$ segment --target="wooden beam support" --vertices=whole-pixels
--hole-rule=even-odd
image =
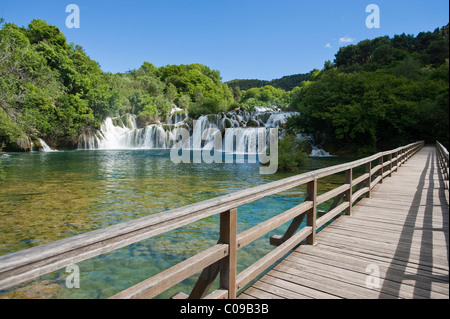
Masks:
[[[352,212],[352,206],[353,200],[352,202],[353,185],[353,181],[352,168],[351,168],[345,172],[345,183],[349,185],[349,189],[345,192],[344,200],[347,202],[349,202],[349,206],[348,207],[345,211],[345,215],[351,216]]]
[[[317,231],[316,222],[317,200],[317,179],[315,178],[314,180],[308,183],[307,184],[307,199],[305,200],[312,201],[313,205],[313,206],[307,213],[307,226],[311,227],[312,231],[310,235],[306,238],[306,243],[310,245],[315,245],[316,243],[316,229]]]
[[[365,182],[365,186],[369,188],[369,190],[366,194],[366,198],[371,198],[371,162],[367,162],[369,163],[366,163],[366,173],[368,173],[368,177]]]
[[[229,253],[222,261],[220,265],[220,289],[228,290],[228,299],[236,299],[236,276],[237,254],[237,210],[236,208],[220,214],[220,240],[222,244],[228,244],[229,248]]]

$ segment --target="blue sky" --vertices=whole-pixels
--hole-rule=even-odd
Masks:
[[[449,5],[447,0],[368,0],[318,0],[314,1],[290,0],[138,0],[119,1],[81,0],[52,0],[40,1],[0,0],[0,17],[19,26],[27,26],[32,19],[42,19],[60,28],[68,40],[82,46],[90,57],[98,62],[105,72],[125,72],[139,67],[146,60],[158,67],[170,64],[181,64],[200,63],[219,71],[224,82],[235,78],[269,80],[292,74],[306,73],[315,68],[322,68],[326,60],[332,60],[339,47],[363,40],[385,35],[391,36],[403,33],[416,35],[422,31],[432,31],[437,27],[441,27],[449,22]],[[65,22],[68,15],[65,11],[66,6],[72,3],[80,7],[80,28],[67,29]],[[377,4],[380,9],[380,29],[367,28],[365,22],[368,14],[365,9],[368,4]]]

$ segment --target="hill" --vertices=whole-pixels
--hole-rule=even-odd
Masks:
[[[309,73],[307,74],[297,74],[285,76],[279,79],[274,79],[270,81],[261,80],[253,79],[237,79],[225,82],[230,88],[234,88],[238,87],[242,90],[248,90],[252,88],[261,88],[268,85],[272,86],[276,88],[282,89],[286,91],[290,91],[301,84],[304,81],[308,79]]]

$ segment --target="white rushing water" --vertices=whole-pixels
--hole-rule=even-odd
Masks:
[[[39,147],[39,151],[44,152],[56,152],[56,150],[51,149],[49,145],[42,139],[40,138],[38,138],[38,140],[40,144],[41,147]]]
[[[250,140],[250,145],[262,129],[277,128],[284,124],[293,113],[275,111],[269,112],[265,110],[253,112],[231,112],[201,116],[198,120],[192,121],[182,112],[175,112],[171,115],[167,124],[153,124],[141,128],[137,127],[134,115],[128,115],[117,118],[107,118],[101,126],[100,131],[84,134],[80,136],[78,148],[83,149],[170,149],[180,137],[180,129],[187,129],[191,132],[190,145],[192,149],[201,149],[212,141],[215,135],[221,133],[226,129],[227,134],[233,134],[239,149],[243,149],[243,145],[247,146]]]
[[[332,155],[328,152],[315,146],[312,146],[312,150],[309,156],[312,157],[332,157]]]
[[[268,141],[269,128],[282,128],[289,118],[297,113],[282,111],[270,108],[255,108],[254,112],[241,111],[235,112],[226,112],[201,116],[198,120],[193,121],[179,109],[172,112],[167,124],[153,124],[141,128],[137,127],[135,116],[128,114],[121,117],[107,118],[101,126],[99,131],[84,134],[80,136],[78,149],[103,149],[108,150],[139,149],[169,149],[176,143],[181,140],[181,131],[187,129],[190,133],[188,149],[199,150],[207,147],[211,148],[216,139],[220,136],[225,151],[225,141],[232,141],[235,154],[257,154],[259,143]],[[311,156],[331,156],[325,152],[319,154],[320,150],[313,149]]]

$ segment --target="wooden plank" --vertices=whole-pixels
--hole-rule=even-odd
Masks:
[[[345,234],[337,234],[333,233],[332,235],[327,234],[327,237],[321,237],[321,242],[326,244],[340,247],[344,246],[351,250],[365,250],[370,249],[374,253],[380,254],[384,256],[393,256],[393,255],[398,247],[395,243],[385,243],[381,241],[374,242],[373,240],[368,240],[360,238],[356,238]],[[410,250],[408,246],[404,246],[404,249],[399,251],[396,255],[396,258],[403,261],[407,261],[416,263],[420,263],[424,265],[433,266],[438,269],[446,269],[445,264],[445,258],[442,258],[442,264],[437,260],[424,260],[420,255],[420,249],[412,249]],[[335,242],[339,239],[339,243]]]
[[[214,291],[205,297],[204,299],[226,299],[226,298],[228,295],[228,290],[220,289]]]
[[[169,288],[200,271],[210,265],[228,255],[228,245],[224,244],[218,244],[158,274],[148,279],[113,296],[109,299],[129,299],[152,298]]]
[[[356,185],[368,179],[370,175],[366,171],[366,173],[353,180],[352,185]]]
[[[296,276],[288,272],[284,272],[273,269],[268,275],[279,279],[283,281],[282,286],[286,287],[302,294],[305,294],[315,299],[341,299],[342,297],[337,296],[329,292],[325,292],[316,288],[318,287],[316,286],[311,287],[312,282],[303,277]]]
[[[431,278],[422,278],[414,274],[407,275],[406,277],[404,271],[390,271],[387,277],[386,270],[390,267],[383,267],[377,264],[380,270],[380,278],[384,281],[383,285],[388,288],[400,284],[403,286],[409,286],[402,288],[403,292],[410,294],[410,298],[414,293],[414,297],[423,297],[425,298],[430,295],[428,291]],[[293,255],[294,258],[302,259],[306,261],[315,262],[325,265],[334,269],[339,269],[348,270],[354,272],[355,278],[361,278],[363,285],[368,274],[365,269],[371,263],[364,262],[360,263],[356,258],[336,258],[343,256],[332,256],[326,255],[326,258],[310,254],[302,254],[298,253]],[[433,292],[435,298],[444,298],[447,294],[440,292]],[[414,283],[408,281],[404,278],[411,278],[415,278]],[[393,290],[385,289],[386,293]],[[343,261],[347,259],[347,263]],[[348,261],[352,261],[349,265]]]
[[[377,173],[382,167],[382,166],[383,165],[379,164],[377,165],[371,169],[371,175],[373,175]]]
[[[329,278],[339,280],[348,283],[350,283],[363,289],[364,293],[361,292],[361,298],[378,298],[380,292],[375,289],[370,289],[366,287],[366,281],[368,274],[357,272],[342,268],[330,266],[307,258],[299,258],[293,257],[285,260],[287,261],[294,261],[296,265],[301,265],[305,266],[304,271],[308,269],[312,272]],[[395,290],[385,286],[383,278],[380,278],[380,282],[384,289],[384,294],[381,298],[424,298],[424,296],[419,294],[415,294],[414,290],[411,286],[403,287],[401,292],[398,296]]]
[[[252,296],[245,293],[243,293],[239,295],[238,299],[257,299],[257,298]]]
[[[305,213],[301,215],[294,218],[283,236],[274,235],[270,237],[270,244],[276,246],[278,246],[284,242],[292,236],[299,229],[302,224],[305,217]]]
[[[318,250],[309,251],[306,246],[302,247],[301,253],[306,254],[311,254],[319,256],[325,256],[328,258],[333,258],[329,255],[345,256],[342,258],[353,258],[353,262],[356,260],[361,263],[367,263],[365,264],[375,263],[383,267],[390,267],[394,270],[401,270],[407,275],[411,274],[412,275],[420,272],[423,280],[427,280],[431,279],[444,289],[440,292],[447,291],[448,293],[448,281],[446,284],[444,277],[431,271],[430,268],[419,264],[406,263],[395,264],[391,258],[381,258],[366,251],[360,253],[346,250],[345,248],[338,248],[321,244],[317,249]]]
[[[269,275],[280,276],[280,273],[284,273],[289,274],[291,279],[294,278],[297,283],[301,284],[305,287],[319,291],[323,293],[330,294],[338,298],[355,299],[359,299],[363,297],[371,298],[375,299],[379,297],[379,292],[357,285],[346,280],[339,280],[338,276],[325,276],[321,270],[316,270],[297,263],[286,260],[287,261],[277,266]],[[393,296],[387,295],[386,298],[393,298]],[[331,296],[323,296],[328,299]],[[300,292],[302,291],[300,287]]]
[[[296,293],[297,287],[294,288],[296,290],[289,289],[289,285],[285,281],[277,279],[277,278],[269,276],[264,276],[256,283],[255,283],[254,287],[271,293],[281,297],[281,298],[292,299],[312,299],[312,297],[301,294],[297,292]]]
[[[365,271],[366,267],[374,261],[370,259],[346,254],[344,250],[339,250],[333,251],[322,247],[318,247],[312,251],[307,249],[308,247],[304,246],[301,250],[301,254],[298,258],[302,258],[306,255],[310,258],[315,259],[322,263],[331,264],[331,265],[367,274]],[[421,276],[417,276],[417,269],[398,267],[394,267],[390,274],[388,279],[399,282],[403,280],[405,276],[409,277],[416,276],[415,286],[425,290],[428,286],[430,280],[438,280],[438,277],[435,276],[430,272],[428,277],[421,271]],[[375,261],[376,263],[382,270],[389,268],[392,264],[388,262]],[[448,294],[448,289],[442,285],[437,285],[436,290],[439,293],[443,295]]]
[[[333,218],[335,217],[342,212],[346,210],[349,206],[349,202],[345,202],[330,211],[321,217],[317,219],[317,228],[319,228],[321,227]]]
[[[282,287],[285,282],[294,283],[299,287],[292,291],[304,294],[306,290],[310,293],[323,292],[346,298],[449,298],[448,270],[448,204],[440,192],[432,190],[437,183],[431,180],[439,177],[430,169],[437,169],[437,165],[425,166],[427,159],[433,159],[434,149],[426,148],[415,157],[406,163],[407,156],[415,152],[399,150],[387,156],[395,155],[391,161],[394,174],[382,186],[378,185],[372,189],[372,199],[362,199],[353,209],[353,216],[340,217],[317,234],[317,246],[302,245],[289,255],[265,276],[265,278],[278,277],[277,287]],[[366,266],[372,264],[379,265],[381,287],[377,290],[367,288],[364,283],[367,277]],[[400,167],[410,170],[399,174],[395,170]],[[426,176],[427,182],[423,183],[419,176]],[[378,164],[384,166],[385,162],[381,158]],[[381,181],[380,175],[372,183]],[[360,196],[365,193],[361,191],[355,195]],[[319,217],[317,224],[323,223]],[[410,217],[413,212],[414,219]]]
[[[270,279],[271,282],[275,282],[279,286],[286,287],[286,289],[291,290],[314,299],[341,299],[342,297],[337,296],[329,292],[324,292],[316,287],[321,284],[309,286],[312,282],[306,278],[297,276],[288,272],[280,271],[278,265],[277,268],[270,271],[270,273],[265,277]]]
[[[349,184],[345,184],[325,193],[318,196],[317,197],[317,205],[318,205],[327,201],[330,199],[335,197],[345,192],[350,188]]]
[[[362,188],[362,189],[358,191],[353,194],[352,195],[352,199],[353,203],[361,196],[365,194],[366,193],[368,193],[370,189],[368,188],[370,187],[366,187]]]
[[[266,255],[254,263],[249,267],[238,274],[237,279],[237,290],[239,290],[249,283],[257,276],[277,261],[286,254],[292,249],[303,241],[312,231],[311,227],[306,226],[299,231],[284,243],[274,249]]]
[[[312,208],[312,201],[306,201],[301,204],[282,213],[243,232],[239,234],[237,238],[238,244],[238,249],[240,249],[253,241],[258,238],[275,229],[289,221],[305,213]]]
[[[374,188],[382,179],[382,176],[377,176],[372,182],[371,181],[370,188]]]
[[[251,287],[245,291],[245,295],[248,295],[255,298],[256,299],[287,299],[282,297],[281,297],[263,290],[256,288],[252,286],[253,287]]]

